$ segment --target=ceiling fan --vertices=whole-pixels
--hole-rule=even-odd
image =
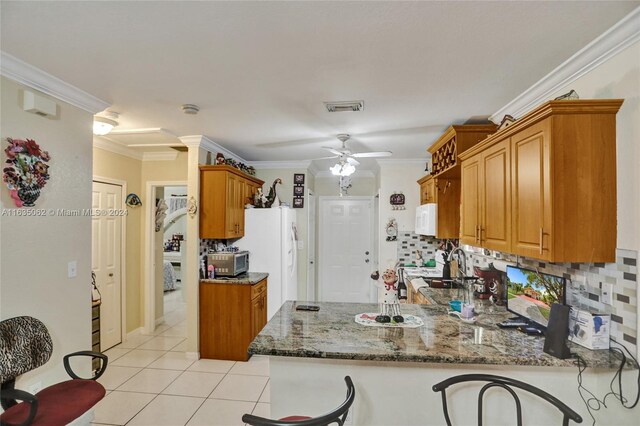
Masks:
[[[388,151],[367,152],[355,153],[350,150],[346,147],[346,143],[350,136],[349,134],[339,134],[335,136],[342,142],[342,147],[338,149],[330,147],[321,147],[335,155],[321,158],[321,159],[338,158],[342,161],[350,164],[356,166],[360,164],[355,158],[365,158],[388,157],[392,155],[392,152]]]
[[[321,147],[335,155],[331,156],[325,157],[318,159],[324,159],[339,158],[339,162],[329,169],[335,176],[349,176],[355,172],[355,167],[361,163],[355,159],[358,158],[366,158],[387,157],[392,155],[392,152],[388,151],[370,152],[354,153],[346,147],[346,141],[350,139],[350,134],[339,134],[335,136],[342,142],[342,146],[339,150],[331,147]]]

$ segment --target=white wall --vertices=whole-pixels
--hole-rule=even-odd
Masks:
[[[1,237],[0,242],[1,265],[0,278],[0,315],[2,319],[23,315],[33,316],[43,321],[52,336],[54,351],[51,360],[44,366],[22,377],[17,386],[24,389],[36,381],[48,385],[68,378],[62,366],[62,356],[74,351],[91,349],[91,216],[60,216],[48,214],[38,217],[0,216]],[[2,163],[5,159],[6,137],[34,139],[42,148],[50,153],[50,178],[36,203],[35,209],[90,209],[92,184],[92,114],[55,99],[58,106],[56,118],[46,118],[23,111],[19,102],[24,87],[13,81],[2,77],[0,81],[1,115]],[[4,182],[0,191],[0,209],[16,209]],[[67,264],[71,261],[77,261],[77,278],[67,278]],[[89,362],[83,364],[84,375],[89,372]]]
[[[417,180],[424,176],[424,160],[419,162],[407,160],[403,162],[388,162],[380,161],[380,179],[379,222],[378,226],[379,238],[379,268],[382,270],[394,265],[397,260],[397,242],[386,242],[386,225],[391,218],[395,218],[398,224],[398,232],[413,231],[415,226],[415,210],[420,201]],[[392,210],[389,200],[391,195],[396,192],[402,192],[405,196],[405,210]]]
[[[358,172],[352,176],[352,186],[347,191],[345,195],[354,196],[371,196],[376,194],[378,187],[375,175],[367,176],[358,176]],[[315,180],[315,189],[314,193],[318,196],[336,196],[340,195],[339,180],[337,176],[324,177],[318,176]]]

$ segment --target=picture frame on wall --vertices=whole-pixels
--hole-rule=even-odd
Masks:
[[[304,186],[294,186],[293,189],[293,195],[296,197],[300,197],[304,196]]]
[[[304,198],[294,198],[293,201],[293,208],[304,208]]]
[[[294,173],[294,184],[297,185],[303,185],[305,182],[305,174]]]

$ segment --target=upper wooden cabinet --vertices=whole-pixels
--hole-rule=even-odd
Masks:
[[[463,167],[461,233],[462,242],[554,262],[615,262],[616,234],[616,151],[615,116],[624,100],[600,100],[550,101],[524,116],[511,126],[493,135],[460,156]],[[484,226],[475,242],[471,241],[473,211],[477,205],[482,215],[479,224]],[[508,226],[506,230],[501,229],[503,217]],[[483,190],[485,195],[477,201],[473,201],[476,193],[480,198]],[[506,237],[510,243],[502,242]]]
[[[431,175],[435,177],[447,177],[460,178],[460,170],[459,166],[458,155],[464,152],[485,138],[490,134],[496,132],[497,126],[493,124],[471,124],[469,125],[451,125],[445,132],[435,143],[428,148],[428,152],[432,154],[432,170]]]
[[[462,162],[461,226],[460,237],[462,243],[506,252],[510,251],[510,221],[511,217],[510,204],[510,146],[508,140],[498,143]]]
[[[492,124],[485,125],[459,125],[451,126],[428,150],[432,155],[432,174],[419,179],[421,204],[432,203],[437,203],[437,221],[436,238],[459,238],[460,232],[460,176],[461,170],[457,158],[457,154],[465,151],[496,130],[496,126]]]
[[[244,234],[244,206],[248,203],[253,203],[253,196],[259,187],[260,189],[264,182],[254,177],[248,175],[233,167],[225,165],[217,165],[215,166],[200,166],[200,238],[218,239],[241,238]]]

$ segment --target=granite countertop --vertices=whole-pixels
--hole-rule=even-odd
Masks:
[[[235,277],[219,277],[212,279],[200,279],[200,283],[236,284],[254,285],[268,277],[269,273],[259,272],[250,272],[242,274]]]
[[[425,289],[434,305],[401,305],[401,313],[416,315],[424,320],[425,325],[418,328],[399,328],[367,327],[354,322],[355,315],[368,312],[378,312],[379,304],[334,303],[328,302],[313,303],[321,307],[318,312],[296,311],[295,305],[310,303],[290,301],[285,303],[250,345],[248,352],[252,354],[297,357],[383,361],[496,365],[514,365],[564,367],[576,368],[572,359],[561,360],[543,352],[544,338],[530,336],[513,329],[500,329],[495,324],[511,316],[504,307],[496,306],[487,301],[475,300],[477,320],[474,324],[463,323],[456,317],[447,314],[449,301],[458,290]],[[592,351],[570,343],[571,351],[579,354],[586,362],[589,367],[608,368],[618,368],[621,358],[609,351]]]

